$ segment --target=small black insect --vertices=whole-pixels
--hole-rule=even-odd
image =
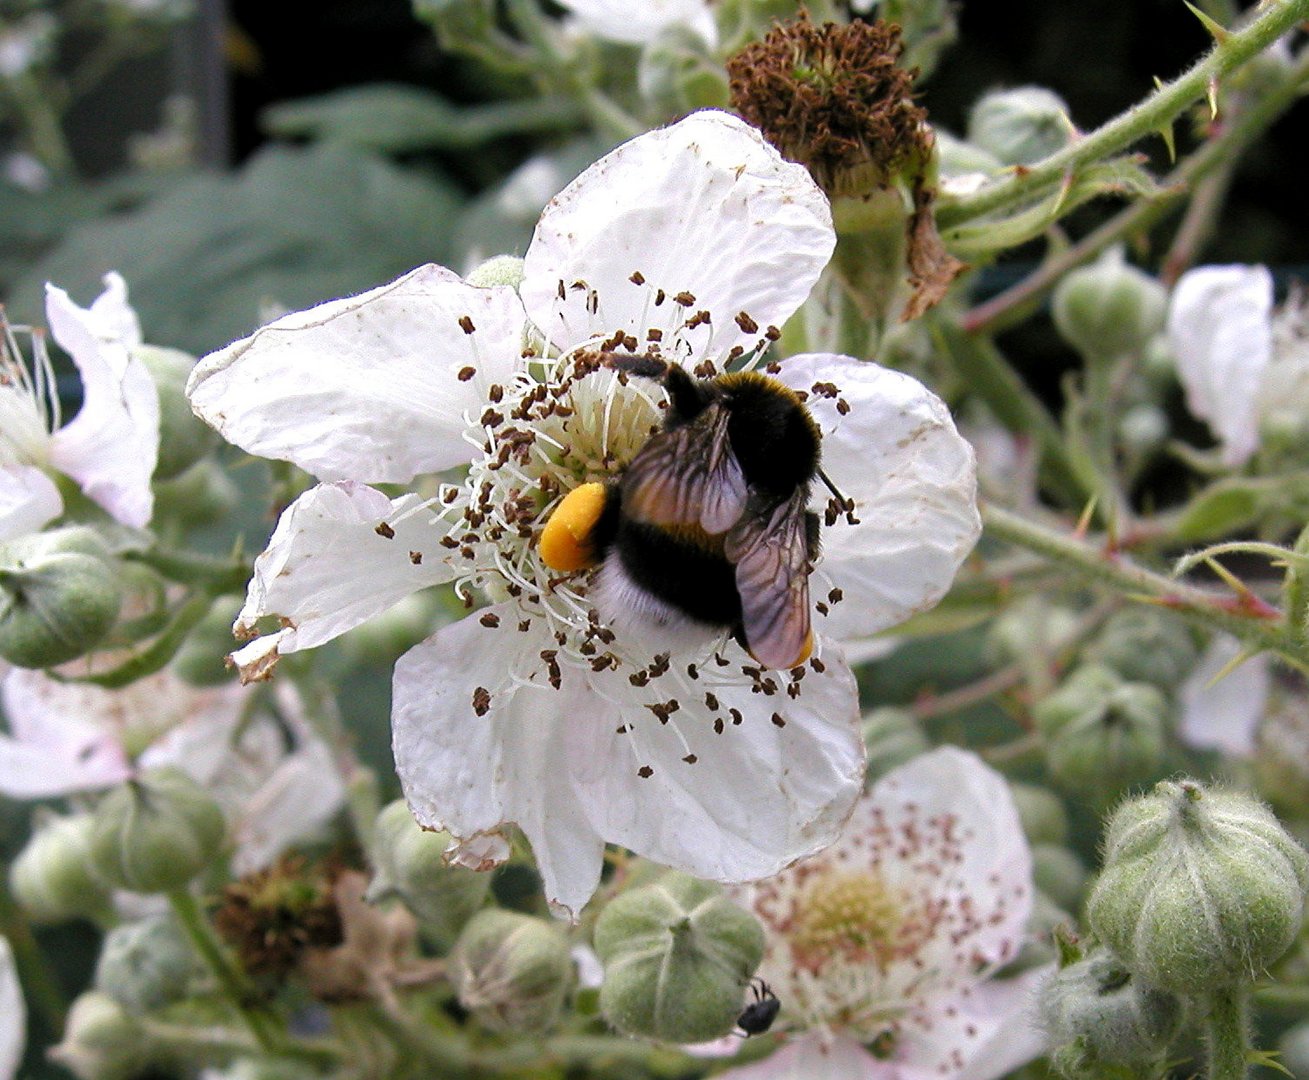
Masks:
[[[755,978],[749,983],[754,998],[743,1010],[737,1020],[737,1024],[744,1036],[748,1037],[765,1033],[771,1028],[781,1008],[780,1000],[762,978]]]

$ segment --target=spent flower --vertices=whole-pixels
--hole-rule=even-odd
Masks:
[[[246,679],[264,677],[280,655],[322,644],[427,586],[451,582],[468,603],[491,604],[405,653],[395,668],[392,721],[397,768],[417,820],[455,836],[454,861],[487,868],[508,857],[504,827],[514,822],[530,839],[550,901],[575,915],[597,885],[605,841],[710,879],[734,882],[766,876],[834,839],[859,789],[863,765],[854,680],[833,639],[862,639],[936,603],[978,535],[972,457],[941,402],[911,377],[826,353],[797,356],[767,369],[806,401],[822,436],[823,467],[854,509],[824,530],[822,562],[808,579],[817,619],[814,657],[790,671],[764,670],[723,630],[709,627],[674,646],[623,610],[597,611],[596,573],[550,569],[538,547],[543,526],[562,499],[585,482],[615,482],[659,426],[665,395],[656,383],[614,370],[605,356],[654,353],[701,377],[763,365],[762,353],[813,286],[835,243],[827,201],[803,169],[784,161],[753,129],[725,113],[703,112],[628,142],[586,171],[547,206],[525,257],[520,286],[473,287],[442,267],[424,266],[379,289],[287,316],[199,362],[189,387],[193,408],[231,441],[255,454],[290,460],[322,480],[287,508],[256,568],[236,630],[250,637],[264,616],[278,615],[282,625],[233,654]],[[403,483],[462,465],[466,476],[394,497],[368,484]]]
[[[890,1080],[963,1076],[982,1079],[1002,1075],[1039,1053],[1042,1040],[1030,1020],[1030,993],[1049,972],[1042,967],[1005,980],[991,977],[1021,950],[1033,898],[1031,856],[1005,780],[971,753],[944,746],[887,774],[859,804],[838,843],[770,880],[732,891],[764,925],[767,946],[759,974],[779,997],[788,1023],[808,1030],[766,1061],[727,1073],[735,1080],[788,1076],[835,1076]]]

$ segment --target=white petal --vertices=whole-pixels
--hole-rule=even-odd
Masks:
[[[1041,985],[1053,972],[1053,964],[1022,973],[1013,979],[990,979],[947,1001],[942,1001],[922,1026],[905,1025],[895,1052],[896,1080],[998,1080],[1048,1050],[1048,1039],[1037,1018],[1036,996]]]
[[[828,201],[803,167],[783,160],[755,129],[724,112],[703,111],[667,128],[646,133],[626,143],[586,170],[546,207],[525,257],[522,296],[531,318],[556,344],[566,348],[598,335],[623,330],[645,342],[645,328],[675,329],[675,320],[708,310],[713,322],[684,335],[697,357],[711,351],[720,356],[736,343],[748,347],[759,338],[734,322],[744,311],[762,328],[781,325],[807,297],[836,244]],[[687,308],[679,307],[672,298],[685,291],[695,298]],[[667,295],[661,306],[654,306],[658,289]],[[588,301],[588,287],[598,296]]]
[[[537,627],[520,633],[518,608],[506,603],[445,629],[404,656],[395,668],[393,731],[396,765],[408,799],[419,821],[463,838],[494,832],[507,822],[515,822],[531,841],[549,901],[576,916],[597,885],[603,841],[617,843],[658,862],[715,880],[738,881],[763,877],[832,842],[861,786],[864,759],[853,678],[835,650],[825,657],[826,673],[808,671],[799,696],[755,694],[734,666],[732,679],[708,671],[695,682],[676,668],[637,692],[625,671],[594,673],[564,666],[559,690],[549,686],[540,653],[555,643]],[[679,701],[669,724],[660,724],[650,706]],[[707,692],[717,696],[719,709],[712,713],[702,700]],[[714,733],[715,714],[723,719],[722,734]],[[734,708],[743,722],[731,723]]]
[[[1256,733],[1267,703],[1271,682],[1267,658],[1263,655],[1252,657],[1228,673],[1217,683],[1212,682],[1242,651],[1241,643],[1232,635],[1218,634],[1210,642],[1196,667],[1178,690],[1181,713],[1178,735],[1192,747],[1220,750],[1236,757],[1253,757],[1256,747]]]
[[[42,798],[104,788],[120,782],[130,774],[130,764],[121,743],[121,733],[101,710],[111,695],[101,688],[59,683],[38,671],[12,669],[5,677],[0,693],[12,737],[0,736],[0,793],[15,799]]]
[[[79,308],[62,289],[47,284],[46,314],[54,339],[73,357],[83,384],[83,405],[73,420],[51,436],[50,462],[77,481],[84,492],[123,524],[139,528],[148,524],[154,508],[150,482],[158,456],[159,430],[159,402],[155,385],[144,363],[132,355],[128,346],[138,341],[102,337],[102,332],[129,332],[124,323],[125,297],[117,292],[123,284],[117,277],[100,312]]]
[[[588,673],[592,698],[629,703],[612,714],[570,722],[561,736],[569,741],[577,792],[596,831],[606,839],[656,861],[716,882],[743,882],[767,877],[830,844],[839,834],[862,787],[865,764],[855,681],[837,648],[822,650],[822,672],[806,668],[796,698],[789,697],[790,672],[767,672],[775,692],[757,693],[738,665],[752,662],[733,644],[722,651],[730,666],[698,665],[696,679],[690,679],[683,661],[641,691],[631,687],[627,670]],[[679,707],[661,724],[653,708],[674,700]]]
[[[811,595],[831,608],[817,623],[822,633],[841,639],[861,639],[933,607],[950,587],[957,569],[976,543],[981,527],[976,501],[976,474],[973,450],[957,431],[944,402],[912,377],[874,364],[826,354],[806,354],[785,360],[779,378],[791,387],[809,392],[808,406],[823,433],[822,468],[846,498],[855,500],[858,526],[840,519],[822,532],[823,557],[811,581]],[[816,384],[832,384],[840,394],[833,398],[812,391]],[[825,504],[829,494],[821,484],[815,484],[816,503]],[[835,586],[842,597],[834,603],[827,593]]]
[[[142,344],[143,338],[138,316],[129,303],[126,283],[118,272],[110,272],[103,276],[104,291],[92,304],[87,314],[90,327],[102,341],[119,342],[130,347]]]
[[[507,602],[446,627],[402,656],[394,670],[392,724],[396,769],[409,805],[422,826],[446,829],[460,841],[476,841],[483,856],[508,852],[502,843],[488,850],[486,841],[508,823],[516,823],[529,838],[548,901],[575,919],[599,882],[604,842],[588,821],[576,795],[571,775],[575,766],[564,731],[571,725],[589,725],[605,707],[574,681],[562,692],[540,684],[512,691],[508,685],[511,674],[542,668],[538,652],[555,644],[539,621],[527,632],[517,632],[518,607]],[[475,710],[474,698],[484,690],[486,699]],[[493,616],[500,621],[497,629],[483,624]]]
[[[513,289],[474,288],[443,267],[428,264],[369,292],[289,314],[197,362],[187,389],[194,411],[231,442],[256,455],[290,461],[321,479],[403,483],[420,473],[439,471],[468,461],[472,451],[463,440],[466,411],[477,417],[485,409],[490,385],[505,382],[521,365],[523,313]]]
[[[607,40],[633,44],[643,44],[653,41],[661,31],[676,27],[691,29],[712,47],[717,41],[717,30],[712,11],[705,0],[561,0],[562,6],[575,15],[584,31]]]
[[[760,1061],[744,1066],[729,1069],[719,1075],[722,1080],[903,1080],[896,1064],[878,1061],[854,1039],[813,1030],[793,1039],[779,1051]]]
[[[262,616],[279,615],[289,623],[278,635],[277,651],[282,654],[320,645],[384,611],[416,590],[451,579],[453,574],[437,541],[444,531],[433,526],[431,513],[421,510],[400,521],[401,516],[421,502],[411,494],[392,500],[374,488],[351,482],[320,484],[301,495],[283,513],[265,551],[256,559],[245,602],[234,629],[248,632]],[[388,537],[377,532],[383,524],[394,534]]]
[[[873,788],[870,798],[860,803],[851,822],[850,833],[876,828],[883,817],[891,817],[898,809],[912,804],[918,821],[947,816],[957,822],[959,859],[950,868],[949,885],[952,895],[968,896],[975,911],[990,913],[986,923],[969,934],[965,945],[971,957],[982,956],[997,965],[1008,961],[1018,954],[1027,926],[1033,892],[1031,855],[1006,779],[971,752],[947,745],[922,755],[884,775]]]
[[[62,500],[55,485],[40,469],[33,466],[14,465],[0,468],[0,542],[38,530],[62,512]]]
[[[23,995],[18,979],[12,951],[6,938],[0,934],[0,1080],[9,1080],[17,1075],[17,1069],[22,1057],[26,1038],[26,1013]]]
[[[1258,447],[1257,394],[1264,371],[1271,359],[1273,283],[1266,266],[1205,266],[1184,273],[1177,283],[1170,302],[1167,331],[1191,413],[1207,422],[1223,445],[1223,461],[1234,466],[1245,462]]]

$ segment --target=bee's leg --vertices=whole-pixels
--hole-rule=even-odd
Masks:
[[[548,567],[564,574],[597,566],[612,542],[617,530],[621,497],[618,485],[591,482],[583,484],[569,492],[555,508],[541,533],[538,546],[541,557]]]
[[[808,510],[805,515],[806,535],[806,552],[808,561],[811,566],[816,562],[821,552],[821,520],[817,514]]]

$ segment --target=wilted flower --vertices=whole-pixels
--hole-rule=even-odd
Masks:
[[[312,731],[292,690],[279,693],[277,717],[267,707],[250,714],[251,690],[233,685],[198,690],[165,671],[116,690],[56,680],[36,670],[11,670],[0,686],[9,735],[0,734],[0,794],[17,799],[46,798],[108,788],[134,776],[141,769],[173,765],[184,770],[218,801],[228,817],[237,874],[265,867],[287,846],[314,833],[342,806],[345,785],[328,746]]]
[[[42,332],[11,325],[0,316],[0,542],[38,529],[61,513],[64,505],[50,472],[63,473],[76,481],[86,495],[123,524],[140,528],[150,521],[153,504],[150,483],[159,449],[159,403],[154,384],[143,362],[131,350],[141,344],[141,332],[121,277],[112,273],[104,276],[105,290],[89,309],[79,308],[62,289],[47,285],[46,315],[54,338],[73,358],[83,381],[83,404],[74,419],[62,426],[57,388]],[[30,363],[25,360],[18,333],[30,336]]]
[[[657,384],[612,370],[601,353],[650,350],[702,376],[760,365],[760,354],[810,291],[835,244],[827,201],[802,168],[787,163],[748,126],[724,113],[706,112],[629,142],[589,169],[546,207],[524,261],[521,287],[472,287],[442,267],[422,267],[374,291],[285,317],[199,363],[189,389],[196,412],[249,452],[290,460],[324,480],[286,509],[256,569],[236,630],[249,636],[262,616],[279,615],[283,626],[234,654],[246,678],[261,678],[281,654],[322,644],[426,586],[451,581],[472,606],[475,593],[492,604],[409,651],[396,666],[392,715],[397,769],[419,822],[454,834],[456,861],[488,867],[508,856],[504,825],[515,822],[531,840],[549,899],[576,914],[597,884],[606,840],[708,879],[738,881],[765,876],[833,839],[860,786],[863,757],[853,676],[830,638],[864,638],[936,602],[978,534],[972,454],[936,397],[910,377],[843,357],[811,353],[767,369],[804,395],[823,436],[823,467],[855,509],[824,531],[822,562],[810,578],[819,635],[813,659],[792,671],[765,671],[723,630],[675,653],[634,625],[617,633],[595,612],[591,573],[550,570],[537,550],[540,530],[561,498],[584,482],[617,479],[659,424],[664,395]],[[469,468],[463,481],[393,498],[364,483],[400,483],[461,464]]]
[[[786,1025],[809,1029],[765,1061],[725,1073],[735,1080],[827,1076],[866,1080],[918,1080],[964,1076],[977,1080],[1002,1076],[1041,1051],[1041,1038],[1032,1023],[1030,994],[1047,969],[1035,969],[1010,979],[991,978],[1021,948],[1033,898],[1031,856],[1005,780],[969,752],[944,746],[889,773],[858,804],[840,839],[825,851],[764,882],[733,891],[762,921],[768,943],[759,973],[781,1000]]]

